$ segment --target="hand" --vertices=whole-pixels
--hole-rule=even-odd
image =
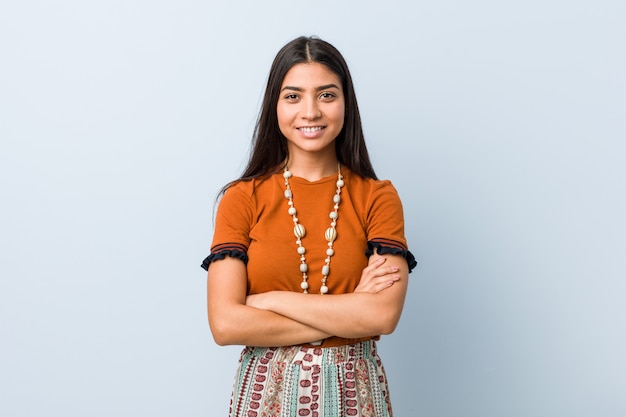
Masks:
[[[400,279],[400,275],[396,272],[400,269],[396,266],[385,266],[386,258],[377,254],[373,254],[370,258],[367,266],[363,271],[359,283],[354,291],[355,292],[362,292],[377,293],[391,286]]]
[[[250,307],[254,307],[254,308],[266,310],[267,308],[264,307],[264,301],[266,298],[267,293],[258,293],[260,294],[256,294],[248,295],[246,298],[246,305]]]

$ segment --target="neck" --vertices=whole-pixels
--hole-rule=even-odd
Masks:
[[[335,155],[331,158],[319,159],[309,158],[305,159],[299,158],[289,158],[287,162],[287,166],[294,176],[300,177],[310,181],[316,181],[322,178],[336,174],[338,169],[338,161]]]

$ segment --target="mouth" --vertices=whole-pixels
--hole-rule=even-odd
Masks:
[[[304,133],[314,133],[322,130],[325,129],[325,126],[302,126],[304,127],[299,127],[296,129]]]

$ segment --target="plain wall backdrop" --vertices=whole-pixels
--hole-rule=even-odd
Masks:
[[[242,172],[271,60],[281,46],[298,35],[317,35],[339,47],[352,69],[369,148],[379,177],[392,179],[403,199],[409,243],[420,264],[412,274],[405,310],[397,331],[379,342],[397,416],[458,417],[626,416],[626,306],[626,220],[626,3],[620,0],[438,1],[153,1],[149,0],[0,1],[0,415],[8,417],[63,416],[120,417],[225,416],[240,347],[215,346],[206,321],[206,277],[199,265],[210,249],[214,198],[219,188]]]

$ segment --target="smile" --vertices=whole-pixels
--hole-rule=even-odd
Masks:
[[[312,127],[304,127],[296,128],[299,130],[305,133],[311,133],[319,131],[324,129],[324,127],[322,126],[316,126]]]

